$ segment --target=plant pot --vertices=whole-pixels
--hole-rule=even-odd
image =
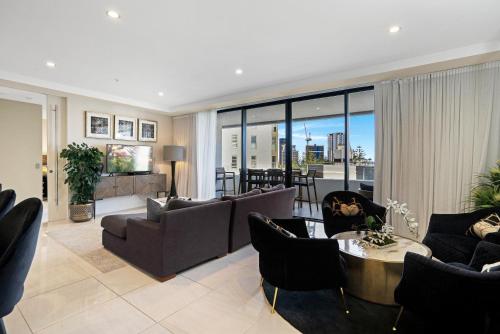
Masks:
[[[69,207],[70,215],[70,219],[74,222],[85,222],[91,220],[93,217],[93,207],[94,203],[88,203],[86,204],[70,204]]]

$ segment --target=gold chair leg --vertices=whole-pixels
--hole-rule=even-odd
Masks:
[[[404,310],[404,308],[402,305],[401,307],[397,317],[392,329],[393,331],[397,331],[397,327],[400,319]]]
[[[273,301],[271,313],[273,313],[271,314],[275,313],[275,306],[277,298],[278,290],[278,289],[276,286],[275,288]]]
[[[348,310],[345,298],[344,292],[342,287],[340,287],[340,290],[343,303],[345,309],[345,313],[348,314],[351,312]]]

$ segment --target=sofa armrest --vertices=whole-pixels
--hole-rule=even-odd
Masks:
[[[292,218],[290,219],[272,219],[273,222],[279,226],[301,238],[309,238],[309,234],[307,228],[305,218]]]
[[[153,248],[153,251],[158,251],[157,247],[161,245],[163,237],[162,238],[163,230],[162,225],[159,223],[145,219],[137,218],[128,218],[127,221],[127,241],[131,243],[131,244],[140,245],[141,248]]]

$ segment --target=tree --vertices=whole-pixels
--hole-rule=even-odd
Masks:
[[[352,156],[352,161],[355,163],[362,163],[366,162],[366,155],[365,151],[361,146],[357,146],[353,151]]]

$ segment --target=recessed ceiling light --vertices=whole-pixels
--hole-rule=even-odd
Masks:
[[[401,27],[396,25],[393,26],[392,25],[389,29],[389,32],[392,33],[396,33],[400,31],[401,29]]]
[[[158,92],[158,96],[163,97],[164,96],[164,92],[160,92],[162,91]]]
[[[46,64],[46,66],[50,68],[54,68],[56,65],[55,63],[51,61],[47,61]]]
[[[114,19],[116,19],[120,18],[120,17],[119,13],[113,10],[108,10],[106,13],[108,16]]]
[[[243,70],[241,68],[237,68],[235,71],[235,74],[238,75],[242,75],[243,74]]]

